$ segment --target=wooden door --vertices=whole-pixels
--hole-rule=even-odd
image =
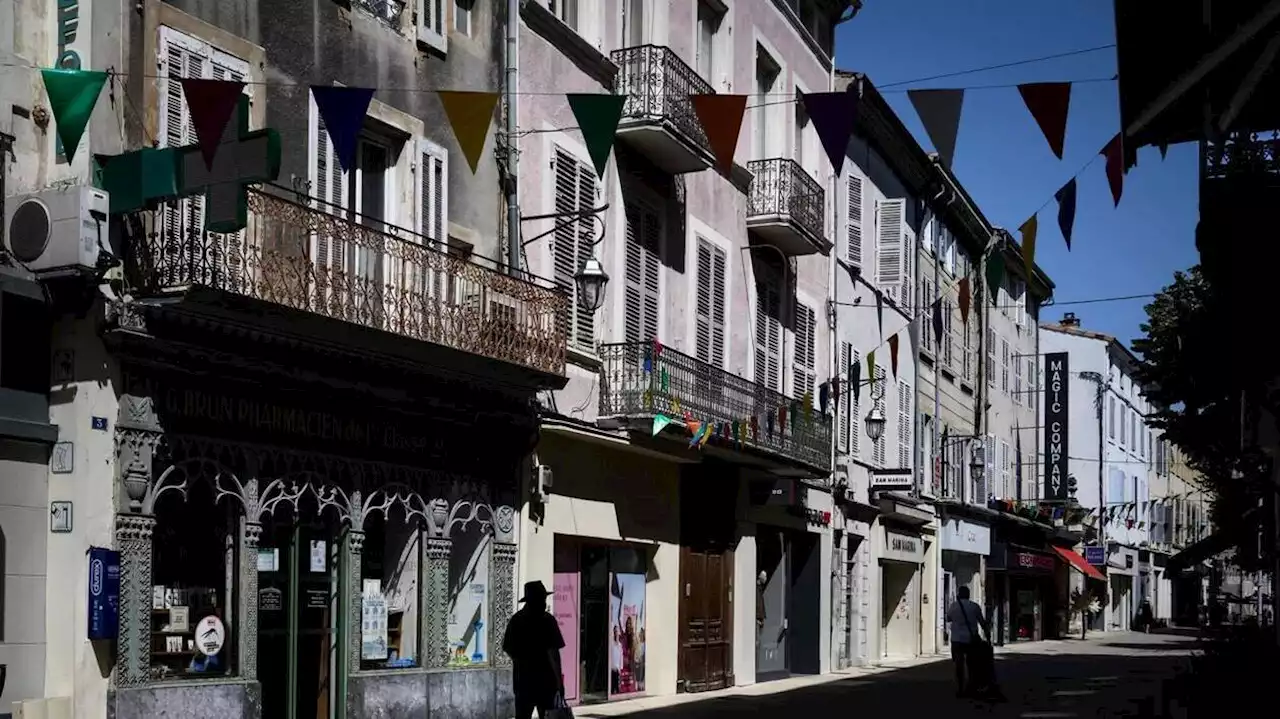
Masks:
[[[680,689],[687,692],[700,692],[725,688],[732,685],[732,588],[733,554],[727,550],[696,550],[686,547],[682,551],[680,570],[682,590],[680,609]]]

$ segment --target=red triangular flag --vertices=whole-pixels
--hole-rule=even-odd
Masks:
[[[1019,92],[1057,158],[1062,160],[1071,89],[1071,84],[1066,82],[1047,82],[1045,83],[1029,83],[1018,85]]]
[[[226,127],[244,89],[244,83],[240,82],[195,78],[181,78],[180,82],[201,153],[207,167],[211,168]]]
[[[744,95],[699,94],[689,96],[695,113],[704,131],[719,168],[726,174],[731,173],[748,97]]]
[[[896,379],[897,375],[899,350],[899,336],[896,334],[889,338],[888,343],[890,351],[891,363],[891,372]]]
[[[958,295],[958,303],[963,323],[967,325],[969,314],[971,298],[970,279],[967,276],[960,279],[957,287]]]
[[[1118,133],[1100,152],[1105,158],[1105,170],[1114,204],[1117,208],[1122,195],[1123,187],[1124,162],[1123,153],[1123,133]]]

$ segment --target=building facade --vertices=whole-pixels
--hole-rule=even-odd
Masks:
[[[45,596],[43,674],[14,699],[57,700],[75,717],[152,717],[159,706],[193,717],[403,716],[433,712],[505,717],[512,714],[508,659],[496,650],[515,605],[519,494],[538,435],[535,395],[564,386],[567,297],[549,281],[514,276],[495,260],[502,242],[500,165],[490,149],[469,169],[434,90],[499,90],[502,71],[500,4],[353,1],[347,4],[260,0],[228,14],[219,3],[194,0],[118,6],[82,3],[75,37],[93,39],[78,61],[87,69],[119,68],[71,164],[40,122],[39,74],[29,81],[31,127],[13,127],[22,174],[6,202],[25,201],[100,181],[116,203],[140,176],[104,168],[148,157],[147,177],[162,180],[195,152],[196,137],[181,78],[244,81],[235,123],[240,132],[266,131],[268,175],[230,204],[184,190],[138,208],[112,209],[102,221],[100,263],[69,273],[37,273],[55,310],[49,418],[58,430],[41,503],[60,513],[47,538]],[[377,88],[345,166],[307,85]],[[22,56],[42,67],[65,61],[65,35],[31,32],[49,44]],[[244,207],[244,229],[216,232],[207,229],[231,207]],[[118,578],[118,627],[90,595],[109,597]]]
[[[525,262],[534,274],[550,276],[575,295],[573,276],[594,258],[611,278],[598,308],[576,295],[567,329],[569,383],[563,390],[543,396],[542,442],[537,449],[537,498],[522,514],[521,582],[537,580],[555,589],[554,609],[566,640],[566,690],[574,703],[700,691],[829,670],[831,653],[833,343],[827,308],[831,284],[832,172],[812,125],[794,100],[798,93],[830,89],[833,28],[854,3],[813,0],[669,2],[665,0],[608,0],[594,3],[550,1],[521,3],[516,149]],[[721,172],[687,96],[717,92],[752,94],[732,169]],[[565,92],[626,94],[612,158],[598,171],[563,96]]]

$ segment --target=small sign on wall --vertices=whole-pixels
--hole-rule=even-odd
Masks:
[[[50,458],[50,471],[54,474],[68,474],[74,472],[74,444],[69,441],[59,441],[54,446]]]
[[[50,507],[50,531],[53,533],[68,533],[72,532],[73,524],[73,503],[70,501],[52,501]]]

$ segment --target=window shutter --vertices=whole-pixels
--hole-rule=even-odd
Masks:
[[[703,238],[697,239],[697,309],[695,346],[697,359],[719,368],[723,367],[725,359],[725,317],[727,260],[724,250]]]
[[[553,249],[554,281],[570,296],[571,306],[568,315],[569,326],[564,328],[572,348],[587,352],[595,352],[594,313],[582,308],[577,300],[574,277],[580,267],[591,256],[593,223],[588,217],[580,217],[578,222],[559,222],[554,232]],[[564,215],[589,209],[595,199],[595,178],[592,170],[569,153],[557,147],[555,152],[553,172],[555,179],[555,212]]]
[[[755,373],[755,382],[775,391],[780,391],[781,366],[782,328],[779,320],[781,303],[777,277],[775,276],[756,282]]]
[[[1015,368],[1014,385],[1014,404],[1019,406],[1023,405],[1025,399],[1023,389],[1023,363],[1015,357],[1013,363]]]
[[[794,354],[793,396],[799,400],[804,394],[813,392],[815,379],[814,367],[815,363],[815,340],[816,328],[815,313],[813,309],[800,303],[796,303]]]
[[[875,384],[874,388],[877,393],[875,407],[888,419],[885,413],[886,409],[885,396],[887,392],[884,386],[885,370],[877,363],[874,372]],[[883,432],[879,439],[873,443],[873,462],[877,467],[884,468],[886,459],[885,454],[885,435]]]
[[[863,210],[863,178],[850,173],[847,180],[847,214],[846,231],[847,235],[846,258],[851,265],[861,269],[863,260],[862,220]]]
[[[896,302],[904,275],[903,260],[903,225],[904,199],[891,199],[878,203],[877,208],[877,284],[882,291]]]
[[[417,25],[418,41],[442,52],[447,52],[447,34],[444,26],[445,4],[451,0],[419,0],[417,16]]]
[[[204,78],[210,75],[209,49],[207,45],[191,37],[163,26],[160,33],[160,56],[162,81],[161,108],[157,133],[161,147],[176,147],[195,144],[197,140],[180,82],[180,78]],[[196,240],[203,233],[204,219],[204,195],[196,195],[174,202],[165,203],[162,213],[163,230],[160,236],[173,239],[164,243],[166,257],[170,260],[166,265],[175,269],[203,262]],[[174,280],[188,281],[193,278],[188,275]]]
[[[910,387],[905,381],[900,380],[898,384],[898,454],[899,468],[905,468],[910,467],[910,462],[912,442],[912,434],[911,430],[912,420],[911,394]]]
[[[419,138],[417,145],[418,155],[415,188],[417,241],[440,252],[447,252],[448,193],[447,182],[447,168],[448,156],[446,150],[424,138]],[[432,273],[428,266],[416,267],[418,275],[415,281],[419,291],[443,301],[457,301],[459,298],[447,297],[449,282],[445,272]]]
[[[624,323],[625,341],[630,343],[651,341],[658,337],[659,328],[658,315],[660,306],[659,289],[660,264],[658,258],[660,234],[659,215],[651,208],[635,200],[626,202],[626,257]]]
[[[897,302],[904,308],[910,310],[914,299],[913,294],[913,274],[914,244],[910,235],[904,233],[902,237],[902,274],[900,284],[900,295]]]
[[[1001,390],[1007,393],[1010,389],[1009,384],[1009,364],[1010,354],[1008,341],[1005,337],[1000,339],[1001,355]]]
[[[839,384],[839,392],[837,397],[839,420],[837,442],[838,451],[842,453],[849,453],[850,430],[853,425],[850,412],[854,384],[859,380],[855,377],[847,377],[844,381]],[[840,343],[839,365],[835,374],[837,377],[845,376],[851,363],[852,349],[851,343]]]
[[[988,477],[992,477],[996,463],[995,450],[996,452],[996,445],[994,435],[988,433],[985,438],[984,446],[985,474]],[[1000,488],[1001,498],[1007,497],[1002,486]]]

